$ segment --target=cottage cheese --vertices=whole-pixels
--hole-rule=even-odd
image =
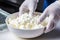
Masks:
[[[33,29],[36,29],[41,28],[45,26],[46,26],[48,18],[47,18],[40,24],[37,23],[37,19],[39,18],[39,15],[30,17],[29,14],[25,13],[20,16],[14,19],[9,18],[9,21],[8,19],[10,26],[11,24],[14,28],[21,29],[31,29],[29,30]]]

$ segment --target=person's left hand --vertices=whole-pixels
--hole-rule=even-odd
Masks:
[[[49,21],[46,27],[45,32],[45,33],[49,32],[55,28],[55,26],[60,18],[59,19],[60,13],[60,8],[59,10],[60,6],[59,5],[55,5],[55,3],[52,4],[47,7],[39,18],[38,20],[38,24],[40,24],[47,16],[49,19]],[[57,8],[57,6],[58,6],[58,7]]]
[[[48,10],[45,10],[39,18],[38,20],[38,24],[40,24],[47,16],[49,19],[49,21],[47,25],[45,31],[44,29],[44,33],[50,32],[50,31],[54,29],[54,24],[55,26],[54,19],[54,15],[52,14],[48,15],[47,12],[48,14]]]

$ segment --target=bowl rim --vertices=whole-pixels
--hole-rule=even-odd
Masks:
[[[47,27],[42,27],[35,29],[21,29],[15,28],[10,25],[11,27],[12,28],[18,30],[38,30],[42,28],[46,29],[45,28]],[[8,24],[9,25],[7,21],[12,15],[19,13],[20,12],[16,12],[12,14],[10,14],[10,15],[6,17],[5,21],[7,25],[9,28]],[[40,12],[33,12],[35,13],[39,13],[42,14]]]

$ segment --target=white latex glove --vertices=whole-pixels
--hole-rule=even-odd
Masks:
[[[58,22],[59,20],[60,22],[60,2],[59,1],[55,1],[55,2],[48,6],[45,10],[40,17],[38,21],[40,23],[47,17],[49,17],[49,21],[46,27],[45,33],[49,32],[54,29]]]
[[[24,12],[29,11],[29,15],[31,16],[36,9],[38,1],[39,0],[25,0],[22,4],[19,9],[19,15],[23,14]]]

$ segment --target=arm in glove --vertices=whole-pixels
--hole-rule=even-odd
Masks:
[[[29,11],[29,15],[32,15],[35,10],[36,10],[37,6],[38,0],[25,0],[22,4],[19,9],[19,15],[23,14],[25,12]]]
[[[40,17],[38,23],[40,23],[47,17],[49,17],[49,21],[46,27],[45,33],[49,32],[54,29],[55,25],[57,25],[58,20],[60,20],[60,2],[58,1],[57,1],[53,3],[47,7]]]

